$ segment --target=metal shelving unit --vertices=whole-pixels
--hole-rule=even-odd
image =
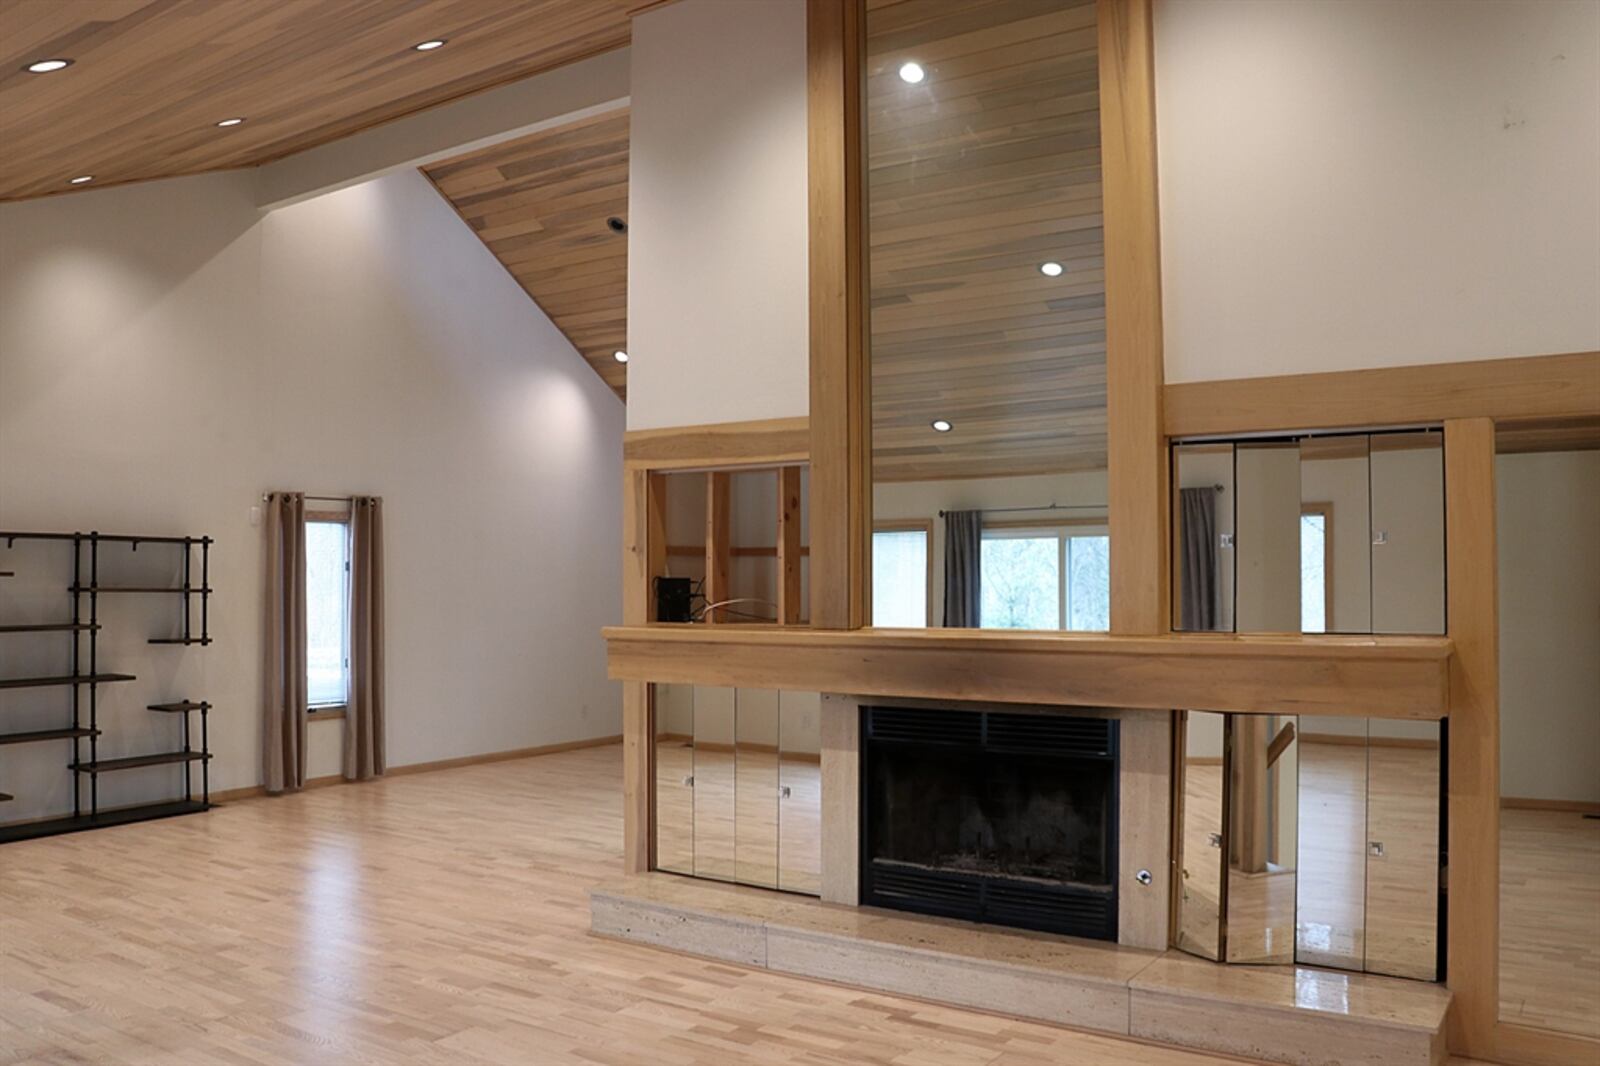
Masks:
[[[72,547],[71,620],[51,623],[0,625],[0,636],[29,633],[65,633],[71,635],[71,673],[57,676],[0,678],[0,689],[71,687],[73,717],[70,727],[0,733],[0,745],[30,744],[70,738],[73,746],[72,760],[65,767],[75,775],[73,815],[48,820],[0,826],[1,843],[209,810],[208,702],[187,700],[149,705],[151,711],[182,716],[182,749],[110,758],[100,758],[99,685],[135,681],[134,675],[102,671],[99,667],[99,595],[104,594],[168,594],[182,596],[181,636],[154,637],[148,643],[159,645],[209,645],[209,550],[213,540],[208,537],[173,537],[0,531],[0,541],[9,549],[19,540],[71,542]],[[128,545],[132,552],[147,544],[178,546],[182,551],[182,582],[179,586],[107,585],[100,582],[100,552],[104,544]],[[184,798],[101,811],[98,786],[101,773],[168,764],[184,766]],[[200,746],[191,745],[190,714],[200,713]],[[195,799],[191,769],[197,762],[201,768],[201,795]],[[89,807],[84,810],[82,782],[88,777]],[[193,583],[196,548],[199,554],[199,584]],[[15,797],[0,791],[0,803]],[[87,759],[81,744],[88,740]],[[198,603],[198,633],[194,622]]]

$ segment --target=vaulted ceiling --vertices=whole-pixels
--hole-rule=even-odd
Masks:
[[[424,168],[426,174],[535,302],[540,306],[599,375],[625,400],[626,367],[615,359],[615,352],[626,349],[627,236],[613,228],[613,219],[625,225],[628,195],[629,113],[625,109],[506,142]]]
[[[1106,463],[1106,360],[1095,4],[1038,0],[973,3],[963,0],[868,0],[867,138],[871,300],[871,371],[874,469],[877,480],[914,480],[1104,469]],[[921,64],[923,80],[909,84],[898,72],[907,60]],[[1063,266],[1058,277],[1039,272],[1045,261]],[[947,434],[929,428],[935,418],[954,426]]]
[[[92,188],[122,182],[257,165],[477,91],[507,83],[629,43],[631,0],[0,0],[0,201],[70,191],[72,177],[93,175]],[[50,57],[72,59],[72,66],[50,73],[28,73],[25,66]],[[418,53],[416,43],[445,39],[441,48]],[[237,116],[246,120],[227,129],[216,123]]]

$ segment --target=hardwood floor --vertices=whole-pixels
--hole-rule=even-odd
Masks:
[[[621,748],[605,747],[235,803],[210,814],[6,846],[0,850],[0,1063],[234,1064],[327,1063],[513,1064],[878,1063],[899,1066],[1045,1066],[1049,1064],[1200,1066],[1233,1060],[1107,1038],[721,964],[589,937],[586,888],[621,871]]]
[[[1501,858],[1500,1017],[1506,1021],[1600,1039],[1600,821],[1572,812],[1509,809],[1501,812]]]

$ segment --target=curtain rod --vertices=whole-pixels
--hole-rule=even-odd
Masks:
[[[979,513],[988,514],[1066,510],[1108,510],[1108,504],[1094,504],[1064,505],[1053,502],[1047,505],[1031,507],[1027,506],[1018,506],[999,508],[981,508]],[[1212,489],[1217,492],[1225,491],[1223,484],[1213,484]],[[939,517],[943,517],[950,513],[941,508],[937,513]]]

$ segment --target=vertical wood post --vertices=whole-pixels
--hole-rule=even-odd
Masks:
[[[794,625],[800,622],[802,613],[801,586],[802,533],[801,526],[801,471],[799,467],[780,467],[777,473],[778,488],[777,511],[777,585],[778,619],[781,625]]]

